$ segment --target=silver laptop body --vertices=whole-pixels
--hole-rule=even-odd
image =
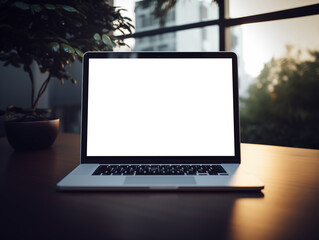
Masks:
[[[58,190],[246,190],[261,190],[265,185],[241,166],[240,148],[237,58],[234,53],[226,52],[87,52],[83,58],[82,117],[81,140],[81,164],[57,184]]]

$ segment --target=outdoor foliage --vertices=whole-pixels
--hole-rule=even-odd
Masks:
[[[269,62],[265,64],[263,69],[257,78],[255,84],[251,86],[248,98],[241,99],[241,130],[242,142],[280,145],[298,147],[315,148],[319,148],[319,51],[308,51],[312,59],[301,61],[299,55],[291,57],[291,47],[288,47],[287,55],[283,58],[273,59]]]
[[[0,61],[4,61],[4,66],[9,65],[17,67],[22,67],[29,75],[32,87],[31,100],[31,107],[34,111],[37,107],[41,96],[44,92],[52,77],[59,79],[62,85],[65,80],[71,80],[75,85],[76,81],[67,71],[65,66],[69,65],[77,59],[81,61],[84,52],[89,51],[101,51],[105,50],[110,51],[116,46],[125,45],[123,41],[113,36],[113,32],[117,30],[123,33],[128,30],[129,33],[133,27],[131,23],[131,19],[122,16],[123,9],[118,9],[112,6],[105,0],[71,0],[67,1],[55,0],[45,0],[41,1],[33,0],[12,1],[4,0],[0,0]],[[34,91],[34,77],[31,68],[32,62],[36,62],[39,68],[42,73],[48,73],[48,77],[42,84],[37,94]],[[8,79],[1,79],[1,81],[8,81]]]

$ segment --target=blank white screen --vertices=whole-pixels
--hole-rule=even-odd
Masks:
[[[131,59],[89,59],[88,113],[87,138],[87,156],[234,156],[234,127],[233,104],[232,59],[135,59]]]

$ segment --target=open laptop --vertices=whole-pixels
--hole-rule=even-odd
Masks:
[[[225,52],[89,52],[84,55],[83,62],[81,151],[81,164],[57,184],[58,190],[255,190],[264,189],[264,184],[248,172],[241,166],[239,125],[237,59],[235,53]]]

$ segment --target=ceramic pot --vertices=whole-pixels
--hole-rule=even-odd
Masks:
[[[5,122],[5,129],[8,140],[10,144],[15,150],[20,151],[29,151],[38,150],[50,147],[54,142],[57,136],[59,128],[60,119],[51,119],[47,120],[22,121],[20,120],[9,121]]]

